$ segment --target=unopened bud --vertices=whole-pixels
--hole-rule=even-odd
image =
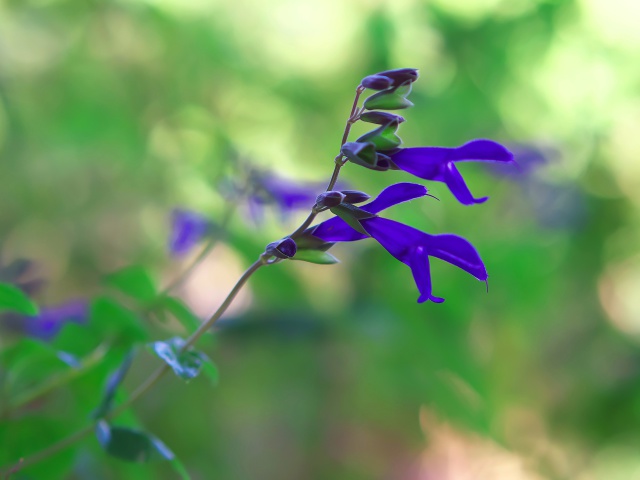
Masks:
[[[297,250],[297,247],[295,241],[289,237],[271,243],[266,247],[265,252],[267,254],[282,259],[288,259],[294,257]]]
[[[345,197],[342,203],[354,204],[361,203],[369,199],[370,195],[360,191],[352,190],[342,190],[341,192]]]
[[[345,195],[338,191],[329,191],[321,194],[316,198],[316,206],[323,209],[331,208],[341,204],[345,200]]]

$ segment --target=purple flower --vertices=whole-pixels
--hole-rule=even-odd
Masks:
[[[171,235],[169,245],[169,249],[172,254],[176,256],[180,256],[186,254],[208,234],[212,227],[212,222],[202,215],[192,211],[177,209],[172,212],[172,222]]]
[[[24,328],[26,333],[31,336],[45,340],[50,340],[61,330],[65,323],[70,322],[74,322],[80,324],[86,322],[88,314],[88,310],[86,302],[82,300],[73,300],[57,306],[41,308],[40,313],[36,316],[24,318]]]
[[[294,210],[299,209],[309,209],[314,205],[318,190],[323,192],[323,185],[316,183],[307,183],[297,182],[266,172],[253,171],[250,178],[250,189],[248,197],[249,207],[253,219],[257,222],[261,221],[263,208],[266,205],[276,205],[279,209],[284,217]]]
[[[480,161],[513,162],[513,154],[503,146],[493,141],[480,139],[469,142],[459,147],[450,148],[446,147],[427,147],[403,148],[389,155],[396,167],[423,179],[444,182],[459,202],[465,205],[485,202],[489,197],[474,198],[460,173],[455,166],[455,162],[464,161]]]
[[[393,256],[410,267],[420,294],[419,303],[429,300],[440,304],[444,299],[433,295],[429,261],[429,257],[435,257],[457,266],[482,281],[486,281],[488,277],[485,267],[476,249],[464,238],[451,234],[431,235],[395,221],[376,216],[359,221],[364,230],[389,252]],[[382,191],[376,199],[361,208],[367,212],[374,214],[394,205],[427,195],[427,188],[421,185],[409,183],[400,183],[391,186]],[[356,231],[340,218],[335,217],[309,229],[308,233],[326,242],[334,242],[355,241],[367,238],[367,236]]]

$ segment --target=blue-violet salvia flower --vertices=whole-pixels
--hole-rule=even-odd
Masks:
[[[29,317],[25,317],[24,322],[25,333],[31,336],[45,340],[50,340],[61,330],[65,323],[70,322],[81,324],[87,321],[88,311],[87,303],[82,300],[73,300],[57,306],[42,308],[37,316]]]
[[[513,154],[503,146],[496,142],[488,140],[481,139],[471,141],[459,147],[450,148],[446,147],[425,147],[403,148],[388,155],[397,168],[423,179],[444,182],[458,201],[464,205],[468,205],[485,202],[489,197],[474,198],[460,173],[455,166],[455,162],[465,161],[513,162]]]
[[[208,234],[212,227],[212,222],[204,216],[196,212],[185,210],[177,209],[172,212],[172,223],[171,234],[169,244],[169,249],[172,254],[176,256],[180,256],[186,254],[194,247]]]
[[[254,220],[257,224],[262,218],[262,210],[264,205],[276,205],[279,209],[284,217],[294,210],[302,208],[307,209],[313,206],[317,193],[313,193],[323,189],[322,184],[297,182],[266,172],[253,171],[250,178],[251,188],[248,197],[249,209]]]
[[[429,300],[440,304],[444,299],[433,295],[429,261],[429,257],[436,257],[460,268],[482,281],[486,281],[488,277],[485,267],[476,249],[464,238],[451,234],[431,235],[396,221],[377,216],[359,221],[365,231],[379,243],[393,256],[410,267],[420,294],[419,303]],[[427,188],[421,185],[409,183],[399,183],[386,188],[371,202],[361,207],[365,211],[374,214],[394,205],[427,195]],[[367,236],[356,231],[340,218],[335,217],[308,229],[308,233],[326,242],[336,242],[355,241],[367,238]]]

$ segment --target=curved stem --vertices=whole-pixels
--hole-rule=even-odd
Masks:
[[[183,351],[192,345],[223,315],[237,295],[252,275],[262,266],[268,264],[262,255],[258,260],[251,265],[243,274],[217,310],[209,319],[202,323],[198,329],[187,339],[181,350]],[[0,474],[7,475],[25,467],[39,462],[65,449],[94,431],[95,422],[50,446],[28,457],[22,458],[19,463],[1,469]],[[107,414],[105,418],[110,419],[115,417],[127,409],[134,402],[152,388],[169,369],[168,365],[165,363],[151,374],[146,381],[137,388],[125,402]]]
[[[242,275],[223,302],[213,315],[199,326],[197,330],[187,339],[180,351],[184,351],[194,344],[224,313],[252,275],[262,266],[276,263],[263,254]],[[0,468],[0,474],[9,475],[25,467],[39,462],[65,449],[94,431],[95,423],[91,424],[50,446],[28,457],[23,458],[16,464]],[[131,395],[129,399],[105,415],[106,419],[114,418],[128,408],[154,386],[170,368],[165,362],[161,367],[155,370]],[[215,246],[217,239],[213,238],[188,268],[175,280],[161,292],[165,294],[182,283],[199,263]],[[341,147],[346,143],[352,126],[359,118],[358,103],[360,96],[365,89],[360,85],[356,88],[356,93],[349,117],[347,121],[341,142]],[[344,164],[344,156],[340,153],[336,158],[334,170],[326,191],[329,191],[335,187],[341,168]],[[314,208],[306,219],[289,237],[293,237],[300,234],[310,226],[318,213]],[[231,217],[234,208],[226,210],[226,215],[221,224],[226,225]]]

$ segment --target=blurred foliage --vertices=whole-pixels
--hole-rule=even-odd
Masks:
[[[144,0],[4,0],[0,10],[0,281],[21,287],[43,308],[83,297],[90,306],[86,323],[66,323],[50,343],[25,337],[15,312],[3,313],[0,340],[0,466],[11,464],[88,425],[109,380],[135,345],[188,334],[184,326],[210,314],[265,245],[291,231],[305,215],[284,218],[271,211],[258,226],[241,203],[220,242],[171,298],[157,295],[194,257],[174,261],[167,253],[170,213],[176,206],[203,212],[215,222],[232,206],[223,186],[244,162],[305,182],[328,179],[356,84],[363,76],[389,68],[416,67],[421,73],[399,132],[406,145],[459,145],[473,138],[550,147],[557,153],[518,181],[472,164],[460,167],[476,195],[492,196],[485,206],[461,207],[441,183],[428,186],[441,201],[426,199],[394,207],[394,219],[433,233],[455,232],[474,242],[490,272],[490,292],[462,272],[433,262],[434,293],[448,298],[444,305],[419,304],[410,271],[371,240],[332,249],[340,265],[280,264],[257,272],[212,337],[200,344],[221,370],[218,388],[199,378],[187,384],[169,377],[117,419],[118,432],[152,431],[196,479],[299,479],[439,478],[627,480],[640,470],[635,446],[640,439],[640,161],[640,37],[638,4],[632,0],[454,0],[375,2]],[[14,473],[10,479],[170,479],[178,475],[164,463],[128,464],[105,456],[96,438],[88,437],[42,462]],[[413,181],[401,172],[375,172],[348,165],[341,180],[373,195],[394,181]],[[160,362],[141,350],[113,401],[121,404]],[[367,132],[357,124],[351,138]],[[148,450],[154,439],[138,443]]]

